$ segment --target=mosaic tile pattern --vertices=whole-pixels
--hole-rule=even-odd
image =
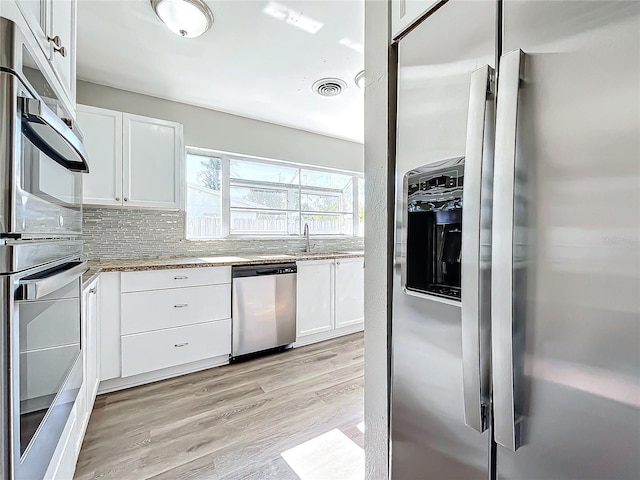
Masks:
[[[185,223],[185,212],[179,211],[97,207],[83,207],[83,228],[84,252],[87,258],[92,260],[105,259],[157,258],[166,257],[231,255],[254,254],[278,254],[303,251],[305,243],[304,238],[288,239],[226,239],[202,241],[189,241],[184,239]],[[364,246],[363,238],[353,237],[334,239],[319,239],[311,237],[314,252],[333,252],[363,250]]]

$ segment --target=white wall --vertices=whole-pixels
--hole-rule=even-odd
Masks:
[[[163,119],[184,124],[185,145],[213,149],[250,155],[363,172],[363,144],[352,142],[234,115],[105,86],[78,80],[77,85],[77,103]]]
[[[393,242],[392,208],[389,203],[393,198],[393,165],[390,160],[394,157],[389,154],[389,119],[388,96],[389,86],[388,67],[389,23],[389,1],[365,0],[365,69],[366,73],[365,106],[365,207],[366,214],[365,235],[365,452],[367,480],[382,480],[388,478],[389,464],[389,405],[388,401],[389,383],[389,332],[390,300],[388,279],[392,269],[390,252]]]

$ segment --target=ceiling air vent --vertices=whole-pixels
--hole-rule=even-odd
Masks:
[[[339,79],[335,78],[325,78],[320,80],[319,80],[313,84],[312,89],[317,93],[322,96],[329,97],[337,96],[344,90],[348,87],[345,82]]]

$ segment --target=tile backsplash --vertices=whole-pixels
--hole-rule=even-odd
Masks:
[[[185,223],[185,211],[154,210],[123,208],[84,207],[83,234],[85,255],[90,259],[114,259],[194,256],[235,255],[261,253],[282,253],[303,251],[305,242],[303,238],[289,239],[225,239],[202,241],[189,241],[184,239]],[[324,252],[362,250],[364,247],[363,238],[353,237],[334,239],[320,239],[311,237],[313,251]]]

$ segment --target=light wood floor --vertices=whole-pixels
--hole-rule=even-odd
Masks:
[[[245,362],[212,369],[152,384],[99,396],[96,401],[79,458],[75,478],[83,480],[99,478],[140,480],[150,478],[157,480],[197,479],[218,480],[299,479],[279,453],[336,428],[363,447],[363,435],[356,427],[363,419],[364,356],[363,335],[359,333]]]

